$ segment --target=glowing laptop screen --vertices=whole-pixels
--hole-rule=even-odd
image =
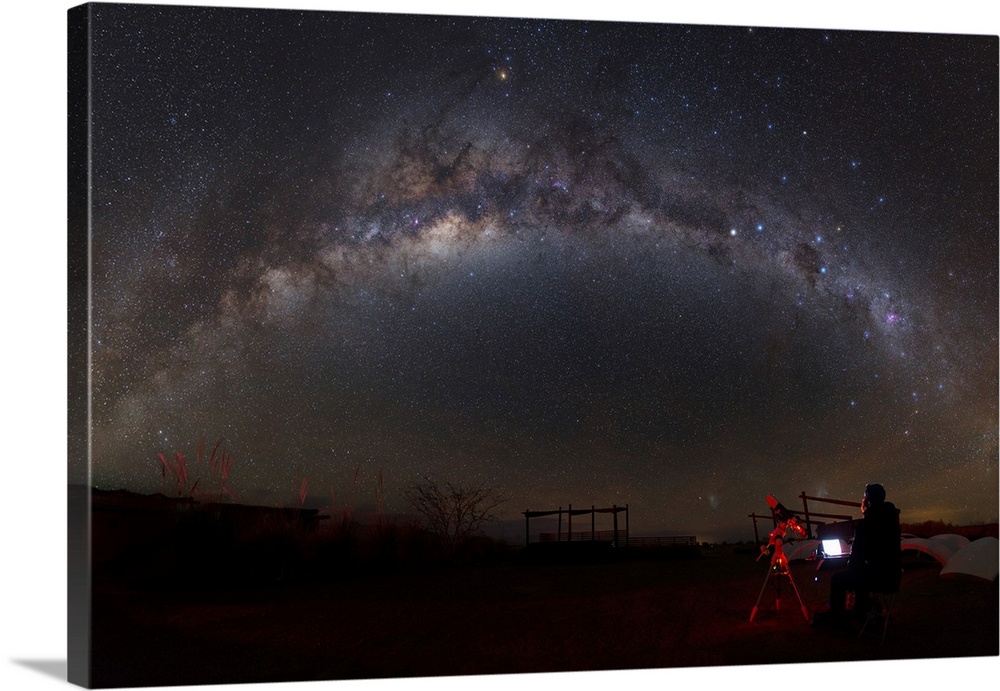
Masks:
[[[826,557],[836,557],[841,556],[845,553],[841,541],[838,539],[828,539],[822,541],[822,546],[823,552]]]

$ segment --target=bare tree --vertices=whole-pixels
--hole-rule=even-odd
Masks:
[[[483,484],[470,488],[429,478],[406,490],[405,495],[412,505],[427,520],[429,529],[438,535],[449,552],[453,552],[463,540],[478,533],[485,523],[496,519],[492,511],[506,501],[506,497]]]

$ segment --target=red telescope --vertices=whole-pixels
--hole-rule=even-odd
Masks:
[[[766,499],[772,510],[775,511],[778,517],[781,521],[785,521],[796,518],[795,514],[782,505],[773,495],[768,495]]]

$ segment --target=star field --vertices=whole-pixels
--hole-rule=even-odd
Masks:
[[[242,501],[293,504],[306,477],[312,505],[328,506],[352,491],[368,502],[381,472],[390,509],[404,511],[403,490],[424,475],[503,487],[511,516],[527,508],[630,503],[634,531],[690,533],[705,539],[745,539],[769,492],[788,504],[800,492],[850,499],[867,482],[882,482],[907,520],[993,521],[997,514],[997,38],[985,36],[319,12],[94,5],[92,120],[91,480],[96,486],[164,491],[156,453],[193,455],[200,438],[223,439],[235,459],[229,488]],[[75,467],[69,480],[84,481],[88,469]]]

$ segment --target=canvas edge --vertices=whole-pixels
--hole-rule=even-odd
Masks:
[[[67,249],[68,253],[67,272],[67,395],[67,463],[72,478],[74,468],[85,468],[89,477],[89,347],[90,267],[89,244],[90,114],[90,34],[91,6],[81,5],[67,10]],[[91,589],[90,498],[87,486],[71,486],[67,487],[68,552],[67,557],[67,682],[89,688],[91,681]]]

